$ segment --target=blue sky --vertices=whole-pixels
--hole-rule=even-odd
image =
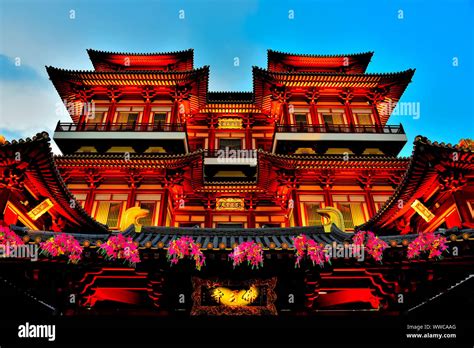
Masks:
[[[67,114],[58,111],[60,100],[46,74],[44,66],[49,65],[71,69],[92,69],[86,52],[87,48],[116,51],[149,52],[171,51],[195,48],[195,66],[211,65],[210,90],[233,90],[250,91],[252,87],[251,66],[266,67],[266,49],[297,53],[342,54],[370,51],[376,52],[367,72],[392,72],[416,67],[416,73],[402,98],[402,102],[419,103],[420,119],[409,116],[393,116],[388,124],[403,123],[409,140],[401,155],[411,155],[413,137],[421,133],[433,140],[455,143],[462,137],[474,137],[474,28],[474,0],[424,1],[370,0],[352,1],[329,0],[319,1],[292,0],[288,1],[206,0],[176,0],[172,1],[150,0],[78,1],[50,0],[46,1],[0,0],[0,133],[9,139],[29,136],[46,129],[51,135],[58,120],[69,121]],[[234,56],[239,58],[240,66],[234,67]],[[15,58],[20,58],[21,66],[15,66]],[[289,11],[293,11],[295,18],[289,19]],[[457,59],[459,66],[453,66],[453,59]],[[75,11],[75,18],[71,20],[71,10]],[[184,20],[178,17],[184,11]]]

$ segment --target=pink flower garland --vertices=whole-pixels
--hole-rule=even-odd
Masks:
[[[253,241],[247,241],[249,242],[244,242],[234,247],[233,252],[229,254],[229,258],[233,260],[233,266],[235,267],[239,265],[246,260],[247,260],[248,265],[252,265],[252,269],[256,268],[263,267],[263,251],[261,246]]]
[[[330,257],[326,252],[323,246],[319,244],[314,240],[309,238],[305,235],[300,235],[297,237],[292,238],[296,251],[296,255],[295,268],[300,266],[300,261],[305,257],[305,252],[315,266],[317,263],[320,267],[324,267],[324,264],[327,263],[331,264]]]
[[[421,253],[429,251],[428,258],[437,258],[441,259],[443,251],[447,249],[447,244],[446,246],[447,239],[443,236],[437,236],[433,233],[425,233],[420,235],[408,245],[407,256],[410,260],[416,257],[419,257]]]
[[[194,260],[196,269],[200,271],[202,267],[205,263],[205,257],[199,246],[194,242],[192,238],[187,236],[183,236],[170,242],[168,249],[167,255],[167,259],[173,264],[177,264],[179,260],[184,258],[187,256],[191,256]]]
[[[365,244],[365,249],[369,255],[373,257],[377,261],[381,262],[383,257],[383,251],[388,247],[387,243],[379,238],[372,232],[360,231],[353,236],[353,241],[355,245],[361,246]]]
[[[64,234],[59,234],[55,236],[50,238],[46,241],[40,243],[41,253],[51,257],[66,256],[68,257],[68,263],[70,262],[76,264],[80,261],[83,250],[79,243],[72,235]]]
[[[0,245],[5,245],[9,244],[10,246],[19,245],[24,245],[23,241],[16,233],[12,231],[7,227],[0,226]]]
[[[130,266],[134,266],[141,261],[139,255],[139,251],[137,247],[134,243],[131,237],[125,237],[121,234],[116,235],[118,236],[113,236],[108,239],[107,242],[101,244],[98,250],[106,259],[113,260],[119,259],[129,263]]]

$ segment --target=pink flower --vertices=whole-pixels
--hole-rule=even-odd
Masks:
[[[107,259],[112,260],[124,260],[124,262],[128,262],[131,266],[134,266],[141,261],[139,256],[139,252],[138,248],[134,243],[131,237],[125,237],[121,234],[116,235],[118,236],[113,236],[108,239],[106,243],[104,243],[99,247],[98,252],[102,253]]]
[[[428,252],[428,259],[437,258],[441,258],[443,253],[447,248],[446,244],[447,240],[444,236],[437,235],[436,237],[434,233],[422,233],[408,245],[407,254],[407,258],[412,259],[418,257],[423,253]]]
[[[388,247],[387,243],[376,236],[373,232],[359,231],[353,237],[353,243],[360,246],[364,245],[366,252],[375,260],[381,262],[383,257],[383,251]]]
[[[304,258],[305,254],[309,257],[313,264],[313,265],[317,264],[321,267],[324,267],[325,262],[330,264],[330,257],[324,247],[312,239],[310,239],[305,235],[300,235],[297,237],[292,238],[295,248],[296,252],[296,256],[295,267],[299,267],[302,259]]]
[[[192,238],[187,236],[183,236],[170,242],[167,253],[167,257],[171,264],[177,264],[179,260],[188,257],[192,257],[195,262],[195,266],[197,270],[201,270],[202,266],[205,264],[205,257],[199,246],[195,243]]]
[[[77,263],[80,261],[83,250],[79,243],[72,235],[66,234],[59,234],[55,236],[50,238],[45,242],[40,243],[41,253],[52,257],[56,257],[64,255],[68,257],[68,262]]]
[[[263,266],[263,250],[261,246],[253,241],[247,241],[249,242],[244,242],[234,247],[233,252],[229,254],[229,258],[233,260],[233,266],[235,267],[239,265],[246,260],[248,264],[252,266],[252,268],[257,268]]]
[[[19,245],[24,245],[23,241],[16,233],[12,231],[7,227],[0,226],[0,245],[5,245],[9,244],[10,246]]]

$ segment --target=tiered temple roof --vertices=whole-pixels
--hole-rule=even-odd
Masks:
[[[285,53],[276,51],[269,49],[267,52],[267,67],[269,71],[286,71],[301,72],[305,71],[320,72],[339,72],[352,73],[364,73],[373,55],[373,52],[368,52],[356,54],[340,55],[324,55],[302,54]]]
[[[25,185],[39,200],[49,198],[54,205],[53,210],[67,220],[70,229],[75,229],[78,231],[88,231],[89,233],[106,232],[107,227],[95,221],[82,207],[75,199],[65,184],[56,166],[50,146],[50,139],[47,133],[43,132],[38,134],[32,138],[21,139],[17,141],[6,142],[0,145],[0,167],[3,174],[0,180],[0,188],[5,187],[21,195],[22,189]]]
[[[133,70],[152,70],[175,71],[185,71],[194,69],[193,68],[194,49],[190,49],[181,51],[162,53],[138,53],[111,52],[88,49],[87,51],[96,71],[110,71]]]
[[[437,203],[432,198],[433,190],[450,194],[451,190],[456,190],[464,185],[474,172],[474,150],[464,146],[447,144],[429,141],[426,137],[416,136],[414,143],[414,148],[410,163],[402,180],[393,194],[375,216],[364,224],[355,228],[362,230],[369,230],[373,229],[386,232],[397,231],[396,221],[404,216],[409,214],[411,210],[411,204],[417,199],[424,201],[430,201],[433,205]]]

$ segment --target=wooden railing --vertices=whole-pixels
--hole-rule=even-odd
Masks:
[[[276,132],[283,133],[367,133],[390,134],[405,134],[405,132],[402,125],[387,125],[383,126],[373,125],[360,125],[356,126],[352,125],[334,125],[330,124],[316,125],[311,125],[300,123],[301,124],[287,125],[276,125]]]
[[[148,123],[94,123],[79,124],[71,123],[64,123],[58,122],[55,131],[64,132],[115,132],[113,131],[120,132],[185,132],[185,125],[181,124],[161,123],[152,124]]]

